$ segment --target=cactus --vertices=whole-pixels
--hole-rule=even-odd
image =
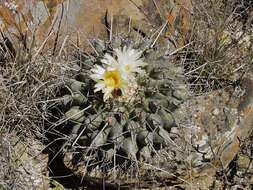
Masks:
[[[177,109],[182,102],[188,97],[188,93],[181,75],[181,71],[180,67],[171,62],[165,56],[166,47],[157,50],[150,48],[150,44],[148,40],[140,41],[133,39],[134,34],[129,37],[123,38],[128,40],[122,40],[122,38],[115,37],[112,43],[109,45],[100,40],[94,40],[93,43],[97,53],[92,59],[88,59],[83,61],[85,65],[75,78],[65,80],[65,94],[61,94],[62,100],[57,106],[60,111],[65,122],[63,127],[58,127],[57,130],[68,127],[69,129],[67,135],[72,137],[67,148],[71,149],[75,148],[75,145],[82,146],[83,158],[93,168],[98,165],[102,167],[102,163],[106,161],[112,165],[119,164],[126,161],[146,161],[152,159],[152,155],[158,150],[165,148],[170,142],[170,131],[172,127],[178,127],[173,116],[173,111]],[[102,61],[106,51],[112,55],[111,50],[117,48],[130,47],[142,52],[142,58],[147,64],[141,68],[145,73],[145,75],[135,75],[137,87],[132,94],[130,98],[124,99],[124,95],[119,91],[112,92],[112,97],[106,100],[103,97],[103,91],[94,92],[96,83],[91,76],[90,68],[92,68],[96,65],[103,65]]]

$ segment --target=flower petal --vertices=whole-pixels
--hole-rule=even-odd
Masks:
[[[95,89],[94,92],[96,92],[104,89],[105,88],[105,84],[103,82],[99,82],[95,85]]]

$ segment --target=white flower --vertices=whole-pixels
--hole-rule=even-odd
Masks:
[[[114,59],[116,58],[114,58],[110,55],[106,53],[104,56],[104,58],[100,61],[103,63],[107,65],[108,69],[114,69],[119,68],[119,63]]]
[[[141,58],[140,59],[142,52],[131,48],[128,48],[125,46],[122,51],[119,49],[115,49],[116,54],[117,58],[118,64],[122,73],[122,77],[126,79],[131,79],[135,78],[135,75],[138,74],[143,74],[146,72],[140,68],[147,65]]]
[[[123,89],[126,87],[125,82],[122,80],[120,72],[117,68],[112,68],[104,69],[103,67],[96,65],[96,68],[92,69],[93,74],[90,75],[92,79],[96,81],[97,82],[95,85],[95,92],[100,91],[102,91],[104,94],[104,100],[105,102],[108,98],[113,97],[112,94],[114,91],[119,90],[124,91]]]
[[[118,49],[114,50],[117,56],[117,60],[109,54],[105,54],[103,59],[100,61],[105,65],[101,66],[95,65],[95,68],[91,70],[92,74],[90,75],[93,80],[97,82],[95,86],[95,92],[100,91],[104,92],[104,101],[113,96],[114,92],[121,91],[122,95],[121,99],[127,100],[129,97],[134,95],[138,86],[136,80],[136,74],[145,74],[145,71],[140,68],[147,65],[140,57],[141,57],[142,52],[135,50],[130,48],[124,47],[122,51]]]

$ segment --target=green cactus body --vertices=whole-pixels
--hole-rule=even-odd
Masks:
[[[164,48],[157,50],[148,47],[147,41],[138,43],[133,38],[125,41],[116,37],[112,43],[110,48],[102,41],[94,41],[94,46],[100,55],[94,55],[95,59],[89,59],[92,68],[96,64],[103,66],[101,62],[105,52],[110,53],[110,49],[120,48],[134,46],[127,42],[135,41],[134,47],[143,52],[141,58],[148,64],[142,68],[144,74],[135,74],[136,82],[131,97],[126,99],[120,90],[111,92],[111,97],[105,101],[103,98],[103,91],[94,92],[94,87],[97,83],[90,77],[90,69],[82,69],[76,78],[66,80],[66,86],[68,94],[62,94],[62,101],[59,107],[64,114],[64,118],[68,121],[68,127],[72,128],[70,133],[75,134],[75,144],[86,148],[80,149],[83,153],[83,159],[87,161],[90,165],[102,167],[104,162],[111,163],[115,167],[127,161],[147,161],[151,159],[156,152],[166,147],[170,142],[170,131],[172,127],[178,127],[172,114],[188,96],[187,91],[181,76],[181,70],[178,66],[171,63],[164,56]],[[105,83],[111,85],[115,84],[112,77]],[[85,159],[92,157],[94,159]],[[68,149],[74,148],[73,146]]]

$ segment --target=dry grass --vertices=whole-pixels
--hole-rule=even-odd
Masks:
[[[252,6],[248,5],[236,4],[235,0],[233,4],[227,4],[221,1],[216,1],[210,0],[206,1],[200,0],[193,1],[194,12],[192,21],[191,44],[187,50],[184,65],[186,71],[185,75],[187,78],[191,88],[195,93],[199,94],[228,86],[229,85],[236,85],[242,76],[252,64],[252,44],[250,44],[250,36],[252,35],[252,31],[249,22],[242,22],[241,19],[242,13],[237,12],[239,5],[242,10],[249,11],[248,9],[252,10]],[[244,13],[244,19],[248,20],[251,18]]]
[[[61,75],[64,75],[63,67],[49,55],[45,52],[37,56],[36,61],[32,61],[29,57],[29,53],[35,50],[26,51],[19,45],[14,48],[18,50],[16,58],[10,55],[14,52],[7,48],[3,51],[1,53],[0,74],[0,149],[1,153],[0,158],[0,187],[7,189],[34,189],[33,183],[37,182],[33,180],[39,180],[42,173],[38,173],[33,162],[38,153],[31,141],[39,142],[38,140],[43,139],[43,126],[46,113],[44,108],[46,100],[53,98],[59,83]],[[41,145],[39,152],[44,148]],[[24,157],[21,155],[27,155]]]

